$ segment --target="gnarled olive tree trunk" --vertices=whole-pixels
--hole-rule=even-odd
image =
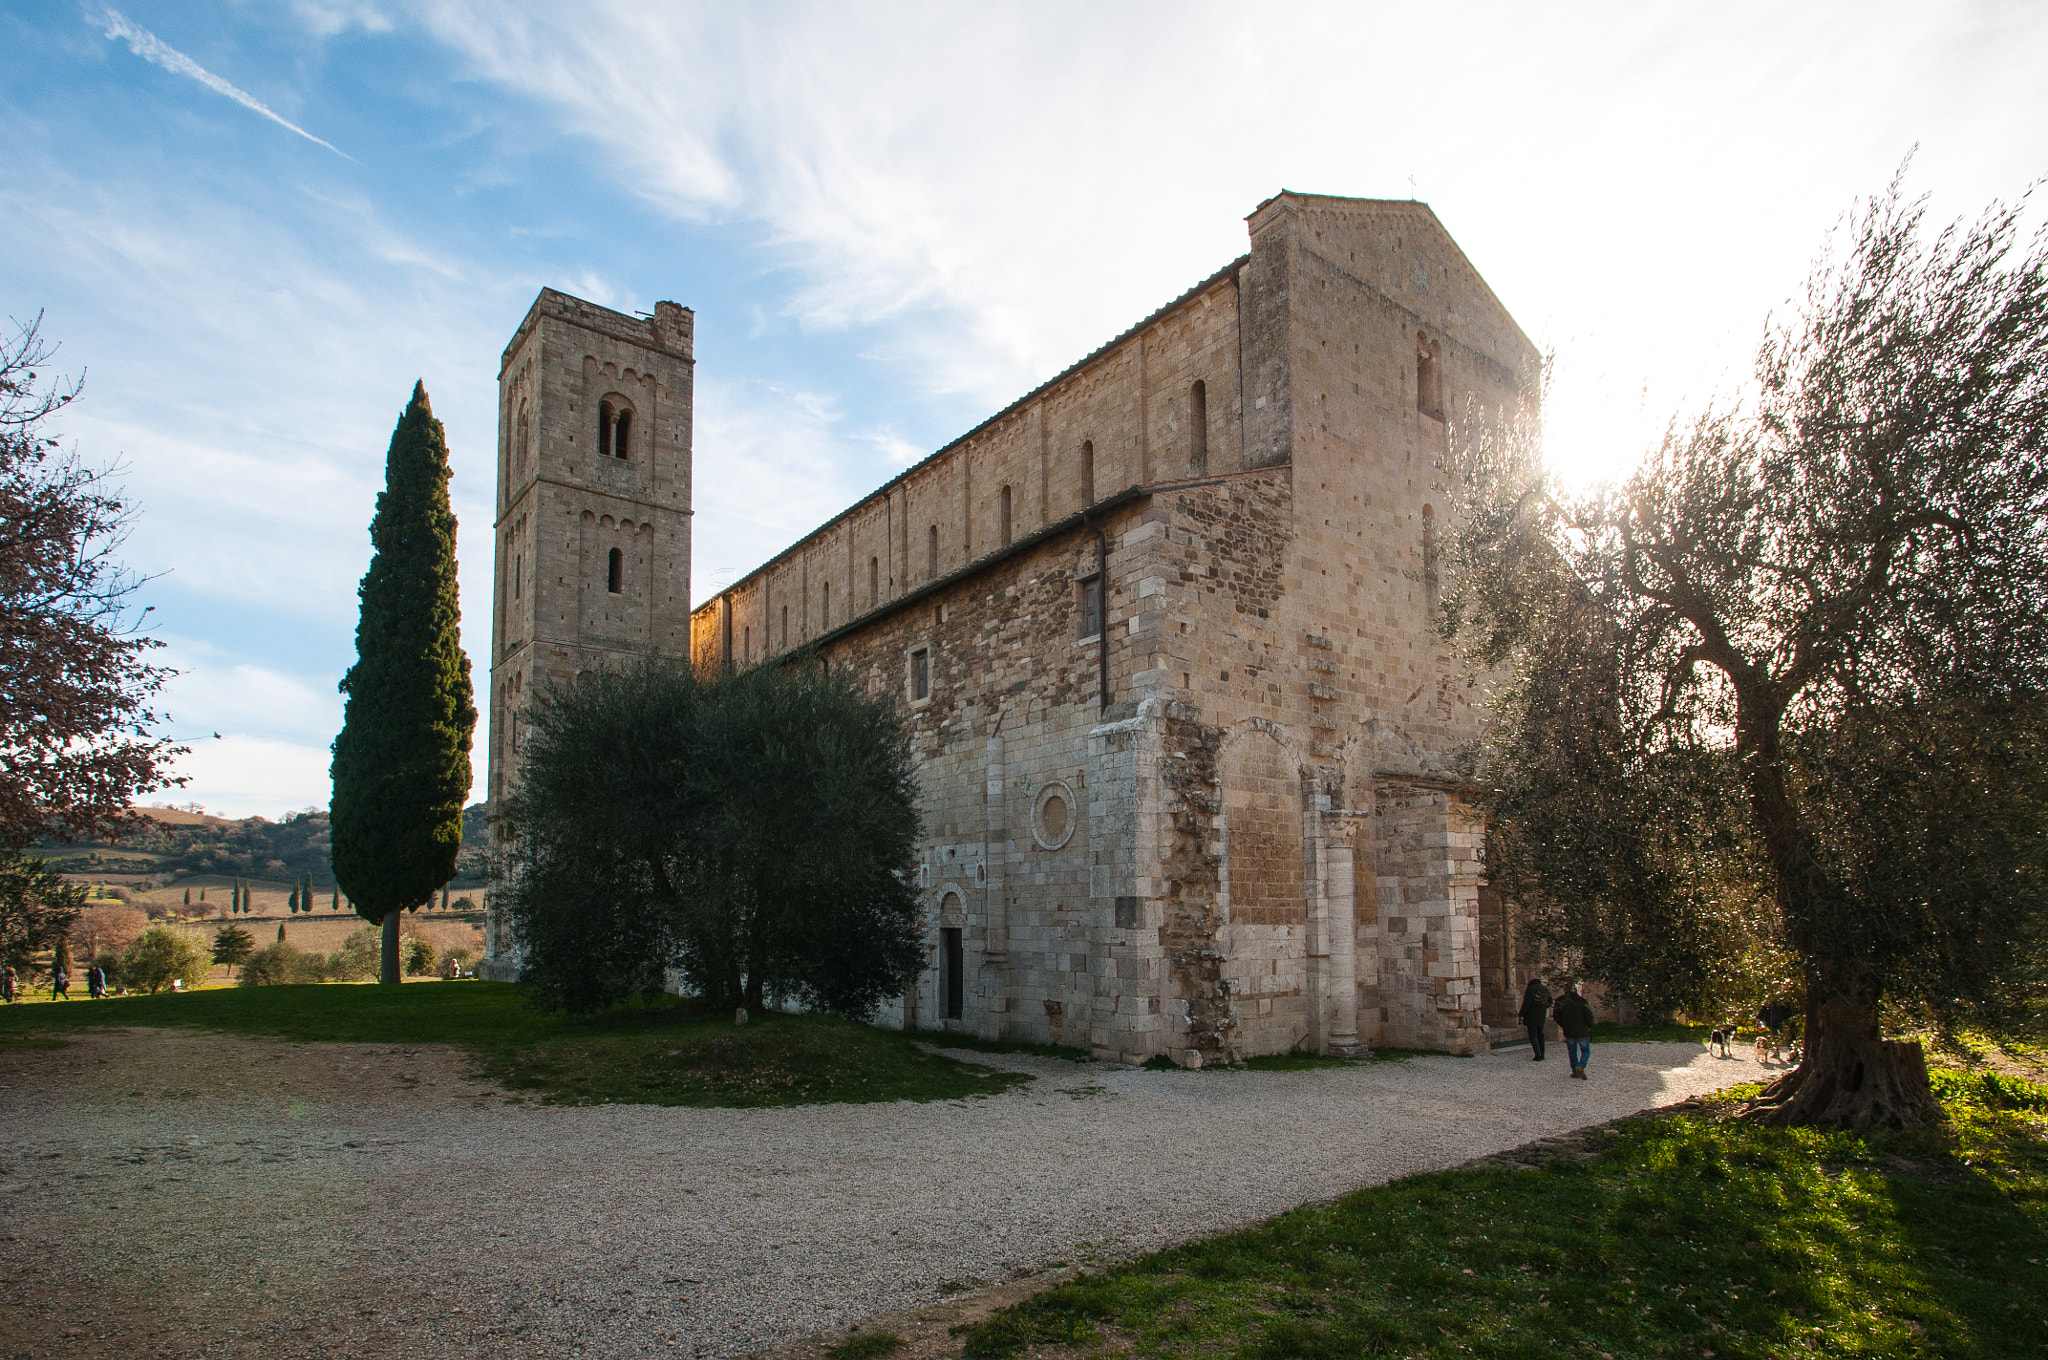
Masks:
[[[1883,1039],[1880,1021],[1881,990],[1870,970],[1839,958],[1826,938],[1823,907],[1833,892],[1785,785],[1779,715],[1766,699],[1744,694],[1737,736],[1738,749],[1748,763],[1751,814],[1772,856],[1777,902],[1790,939],[1807,968],[1807,1001],[1801,1065],[1770,1084],[1742,1117],[1769,1125],[1817,1125],[1859,1129],[1911,1127],[1942,1119],[1919,1042]]]

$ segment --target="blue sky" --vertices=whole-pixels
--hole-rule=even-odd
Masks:
[[[1919,147],[1908,182],[1946,219],[2019,194],[2048,168],[2048,7],[2019,3],[1614,5],[590,3],[36,3],[0,11],[0,120],[11,155],[0,185],[0,312],[43,324],[88,390],[62,427],[90,459],[117,460],[141,516],[125,550],[179,675],[165,696],[174,734],[195,739],[185,798],[234,816],[326,804],[328,760],[387,437],[415,378],[424,378],[454,447],[467,640],[488,637],[493,396],[498,353],[539,287],[554,286],[627,311],[671,298],[697,310],[696,591],[700,598],[1243,251],[1243,215],[1278,188],[1428,200],[1534,340],[1557,356],[1545,438],[1559,468],[1584,477],[1623,467],[1677,407],[1738,385],[1770,310],[1794,291],[1832,222]]]

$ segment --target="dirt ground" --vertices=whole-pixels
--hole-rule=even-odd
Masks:
[[[1076,1267],[1253,1222],[1299,1202],[1490,1153],[1760,1075],[1752,1062],[1708,1060],[1696,1045],[1610,1045],[1595,1051],[1595,1081],[1583,1084],[1516,1054],[1286,1073],[1156,1072],[1022,1056],[987,1059],[1038,1076],[1027,1086],[982,1100],[761,1110],[530,1106],[473,1077],[466,1052],[439,1046],[303,1045],[174,1031],[89,1032],[51,1049],[0,1052],[0,1356],[381,1357],[735,1355],[790,1347],[888,1315],[936,1343],[945,1328],[922,1308],[966,1317]]]

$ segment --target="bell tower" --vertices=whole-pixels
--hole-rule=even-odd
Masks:
[[[596,666],[629,664],[650,655],[689,657],[693,395],[693,312],[670,301],[657,302],[652,316],[630,316],[543,288],[505,350],[501,359],[487,789],[496,836],[496,808],[517,779],[523,711],[529,696]],[[492,908],[480,976],[513,981],[520,970],[518,943]]]
[[[689,656],[693,391],[693,312],[670,301],[657,302],[651,317],[627,315],[543,288],[505,350],[501,362],[487,795],[494,807],[517,779],[522,711],[528,696],[592,667],[630,663],[648,655]]]

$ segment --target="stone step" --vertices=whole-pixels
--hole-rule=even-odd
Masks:
[[[1487,1026],[1485,1032],[1492,1049],[1497,1050],[1519,1047],[1529,1047],[1529,1041],[1526,1030],[1520,1027],[1500,1026]]]

